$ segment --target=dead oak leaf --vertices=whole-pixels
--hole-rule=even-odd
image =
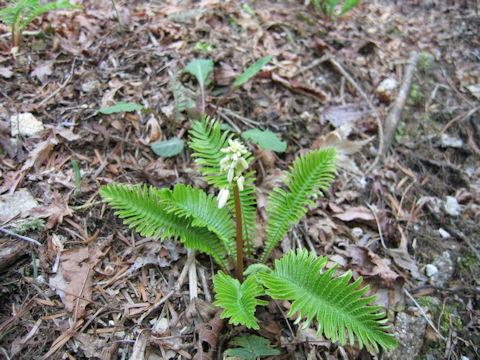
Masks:
[[[53,196],[53,200],[51,204],[42,206],[36,207],[24,213],[22,213],[22,217],[31,216],[38,218],[48,218],[47,223],[45,227],[47,229],[53,228],[57,224],[63,223],[63,216],[72,216],[72,212],[69,208],[66,200],[61,197],[58,191],[54,191]]]
[[[29,152],[28,158],[25,161],[21,170],[23,172],[28,172],[34,165],[37,171],[38,168],[46,159],[57,143],[58,145],[58,140],[54,137],[49,137],[48,139],[37,144],[35,146],[33,150]]]
[[[55,287],[67,311],[74,312],[75,319],[81,318],[85,313],[85,309],[92,297],[93,268],[104,255],[102,251],[103,246],[97,246],[93,247],[82,247],[66,251],[61,254],[59,271],[55,277],[50,279],[50,284]]]
[[[375,218],[371,211],[366,207],[364,206],[360,206],[356,207],[350,207],[343,212],[333,215],[335,217],[343,221],[359,221],[357,220],[371,221],[375,220]]]
[[[54,61],[47,61],[35,67],[35,69],[31,72],[31,76],[33,77],[37,77],[40,81],[43,84],[48,76],[52,74],[53,72],[52,67],[54,63]]]
[[[353,245],[348,247],[345,251],[340,252],[351,259],[351,268],[364,277],[381,279],[389,288],[394,288],[403,284],[404,278],[392,270],[390,268],[379,256],[367,248],[362,246]]]

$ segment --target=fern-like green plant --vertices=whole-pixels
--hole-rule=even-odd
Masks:
[[[53,10],[66,9],[81,9],[83,7],[69,3],[67,0],[63,0],[52,2],[48,2],[41,5],[39,0],[11,0],[7,2],[6,7],[0,11],[0,21],[11,26],[11,37],[12,47],[19,47],[21,42],[21,35],[26,26],[38,16]]]
[[[297,158],[286,173],[284,187],[274,189],[268,198],[266,236],[261,257],[244,271],[244,256],[254,258],[251,245],[255,229],[256,203],[255,173],[249,170],[253,157],[246,146],[232,134],[221,129],[220,123],[204,114],[199,120],[193,120],[189,132],[189,146],[193,150],[192,157],[198,166],[198,170],[218,194],[216,198],[200,189],[178,183],[172,188],[157,189],[153,187],[111,184],[100,188],[99,192],[123,220],[142,235],[178,239],[187,247],[211,255],[221,268],[214,278],[215,304],[223,309],[222,318],[228,318],[230,323],[236,325],[241,324],[253,329],[260,328],[255,315],[258,306],[267,304],[265,295],[275,299],[291,301],[290,317],[297,315],[297,322],[305,319],[305,327],[315,321],[318,327],[318,334],[343,344],[357,342],[359,347],[367,346],[374,350],[396,347],[396,339],[387,331],[385,313],[380,312],[380,307],[371,305],[375,297],[366,295],[369,286],[361,287],[362,279],[351,282],[352,272],[333,278],[337,266],[324,270],[328,259],[304,250],[291,251],[275,262],[273,269],[266,265],[273,249],[289,230],[307,212],[307,206],[315,206],[315,201],[334,179],[336,152],[333,148],[313,150]],[[194,63],[190,70],[194,74],[199,73],[199,65]],[[262,344],[254,341],[253,347],[260,349]]]

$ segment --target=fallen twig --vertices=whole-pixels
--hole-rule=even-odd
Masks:
[[[31,238],[15,233],[3,228],[4,227],[0,227],[0,231],[1,231],[11,236],[12,236],[16,237],[22,240],[30,242],[40,247],[43,247],[43,244]]]
[[[368,173],[375,167],[378,162],[381,155],[384,151],[384,134],[381,117],[377,109],[370,100],[367,95],[363,90],[347,72],[334,58],[330,56],[328,60],[334,65],[337,69],[347,80],[358,92],[366,102],[372,111],[375,117],[377,123],[378,133],[378,141],[379,147],[377,155],[375,159],[366,172]]]
[[[429,325],[438,335],[443,341],[446,341],[447,340],[437,329],[430,319],[426,314],[422,307],[421,307],[415,299],[409,292],[409,291],[404,288],[403,290],[406,295],[412,300],[423,316],[426,320]]]
[[[418,58],[418,53],[413,50],[407,62],[407,66],[404,74],[404,78],[394,104],[385,120],[384,127],[384,131],[383,148],[380,152],[382,159],[385,159],[388,151],[393,141],[396,130],[401,117],[402,111],[409,96],[412,81],[415,70],[417,66]]]
[[[48,96],[40,102],[37,106],[41,107],[42,106],[59,93],[64,89],[71,80],[73,76],[76,58],[74,57],[72,62],[71,69],[69,74],[61,86],[54,91]]]

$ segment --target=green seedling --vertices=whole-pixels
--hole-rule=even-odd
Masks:
[[[315,8],[320,9],[329,19],[333,19],[346,13],[351,10],[359,4],[360,0],[344,0],[346,1],[340,0],[311,0],[311,2]],[[343,3],[340,10],[336,13],[336,7],[341,3]]]
[[[171,121],[168,117],[142,105],[133,103],[120,102],[113,106],[97,110],[93,115],[104,114],[109,114],[135,111],[139,110],[147,112],[180,126],[180,113],[186,110],[193,114],[192,118],[200,118],[205,112],[205,101],[206,95],[205,88],[209,81],[208,77],[213,72],[213,61],[208,59],[194,59],[185,66],[184,72],[191,74],[196,78],[200,88],[201,105],[200,112],[194,110],[193,105],[182,90],[180,82],[178,81],[179,73],[176,73],[171,76],[170,84],[172,88],[175,102],[175,119]],[[281,140],[276,134],[268,130],[263,131],[258,129],[253,129],[242,133],[242,137],[246,140],[250,140],[265,149],[270,149],[277,152],[283,152],[286,148],[286,143]],[[261,59],[252,65],[242,74],[236,79],[227,95],[221,99],[218,105],[212,114],[214,114],[221,105],[226,103],[230,95],[252,78],[261,70],[261,68],[271,60],[272,56],[268,56]],[[170,157],[178,155],[184,148],[184,141],[176,137],[171,139],[158,141],[151,145],[152,150],[159,156],[164,157]]]
[[[231,359],[242,359],[255,360],[263,356],[279,355],[280,353],[277,349],[273,349],[266,344],[268,344],[268,340],[255,335],[251,335],[247,337],[235,337],[229,344],[239,346],[239,347],[225,350],[224,355],[227,356],[226,360]]]
[[[75,158],[71,158],[71,163],[74,170],[75,175],[75,179],[77,190],[80,190],[81,188],[82,178],[80,169],[78,163]]]
[[[347,342],[378,351],[379,347],[392,348],[396,346],[396,339],[387,332],[385,313],[379,312],[382,307],[370,305],[376,296],[364,297],[370,287],[361,287],[362,279],[351,282],[352,272],[348,271],[341,276],[333,277],[337,269],[337,265],[325,270],[328,259],[306,250],[293,250],[274,262],[273,267],[267,266],[272,251],[293,225],[306,214],[308,206],[315,206],[315,200],[326,189],[334,178],[336,153],[334,148],[313,150],[298,157],[286,172],[283,187],[274,189],[268,196],[266,234],[261,255],[257,258],[253,252],[252,241],[256,227],[256,200],[255,173],[249,169],[254,157],[242,141],[228,131],[222,131],[220,123],[204,114],[200,120],[193,120],[189,134],[189,145],[192,150],[192,157],[199,166],[199,172],[215,190],[217,197],[201,189],[181,184],[159,189],[152,186],[113,184],[101,187],[99,193],[123,221],[143,236],[165,239],[172,238],[180,240],[186,247],[210,255],[218,265],[219,270],[214,277],[215,305],[223,309],[221,317],[228,318],[232,325],[240,324],[252,329],[260,329],[256,315],[257,306],[269,304],[265,296],[291,302],[289,317],[297,316],[296,324],[303,320],[306,328],[314,319],[318,324],[318,334],[343,344]],[[244,270],[244,258],[253,264]]]
[[[122,37],[124,35],[123,26],[121,22],[119,13],[116,5],[115,0],[111,0],[112,7],[114,8],[115,13],[117,21],[119,32]]]
[[[207,51],[209,52],[215,50],[215,47],[212,45],[202,42],[198,42],[197,44],[196,42],[194,49],[196,50],[203,51]]]
[[[21,35],[26,26],[38,16],[53,10],[68,9],[82,9],[82,7],[70,3],[66,0],[61,0],[57,2],[49,2],[41,5],[38,0],[9,0],[5,8],[0,11],[0,21],[11,26],[11,42],[12,48],[19,48],[21,43]]]

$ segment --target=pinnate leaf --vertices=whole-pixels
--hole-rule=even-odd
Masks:
[[[255,298],[264,294],[264,289],[257,281],[254,276],[248,277],[242,284],[237,280],[224,273],[220,270],[214,278],[214,287],[216,294],[216,300],[213,305],[222,307],[224,309],[220,318],[230,318],[229,323],[235,325],[239,324],[246,325],[248,328],[259,329],[259,326],[255,317],[255,310],[257,305],[268,305],[266,301]]]
[[[261,336],[251,335],[247,337],[236,337],[229,343],[231,344],[241,346],[240,348],[231,348],[227,349],[224,353],[225,355],[237,357],[254,360],[261,356],[278,355],[281,353],[277,350],[272,348],[267,345],[269,341]]]
[[[360,0],[346,0],[344,4],[343,5],[341,12],[340,10],[340,15],[344,14],[359,4]]]

